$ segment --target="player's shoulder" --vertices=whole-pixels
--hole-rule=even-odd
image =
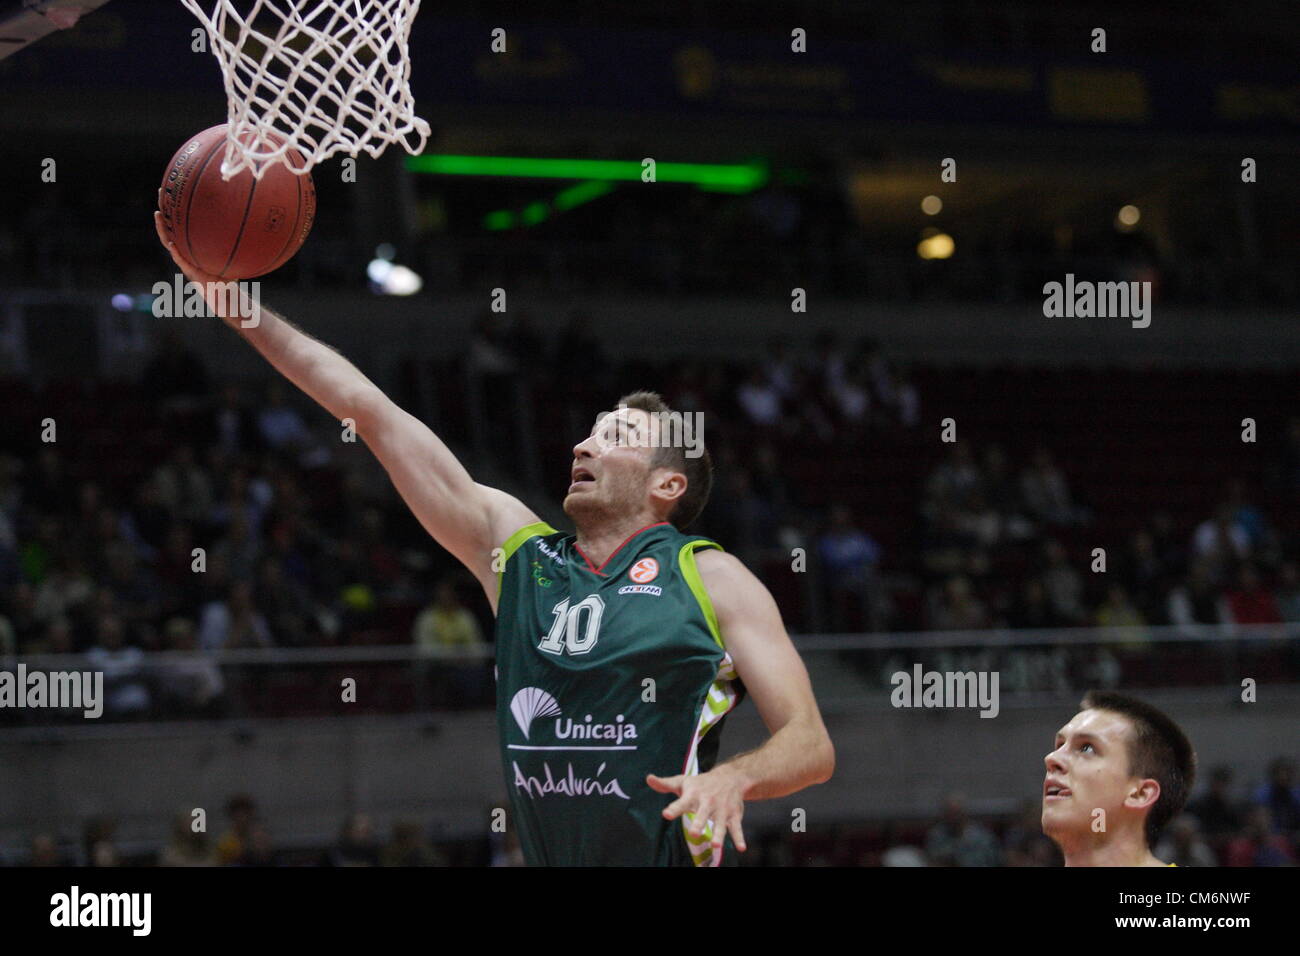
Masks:
[[[715,604],[733,601],[742,602],[759,594],[766,593],[766,588],[746,565],[736,557],[716,547],[696,549],[694,557],[700,577]]]

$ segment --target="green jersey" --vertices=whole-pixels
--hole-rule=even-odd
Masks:
[[[677,795],[654,792],[644,780],[649,772],[662,777],[707,772],[716,760],[722,720],[743,699],[743,688],[722,640],[713,608],[696,567],[695,551],[720,546],[708,539],[687,536],[666,522],[645,527],[626,540],[599,568],[592,565],[570,536],[539,522],[520,529],[505,543],[496,626],[497,706],[500,742],[513,819],[525,858],[530,865],[721,865],[722,853],[711,850],[712,828],[694,840],[685,832],[694,814],[667,821],[661,812]]]

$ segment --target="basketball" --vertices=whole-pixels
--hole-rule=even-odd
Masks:
[[[221,167],[225,149],[227,127],[224,123],[195,135],[177,151],[168,165],[162,183],[160,206],[165,228],[180,255],[203,272],[224,280],[240,280],[264,275],[281,267],[298,252],[312,227],[315,210],[315,189],[309,172],[297,176],[279,162],[268,165],[259,181],[246,168],[228,181],[222,179]],[[296,153],[295,165],[302,165],[301,155]],[[278,134],[273,134],[278,144],[284,141]]]

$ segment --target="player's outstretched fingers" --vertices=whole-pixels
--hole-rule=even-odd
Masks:
[[[708,825],[712,818],[712,812],[711,808],[704,804],[703,804],[695,811],[695,815],[690,827],[690,831],[692,835],[698,837],[703,835]]]
[[[167,235],[163,221],[163,217],[161,211],[155,211],[153,215],[157,235],[164,248],[171,252],[174,245]]]
[[[739,852],[745,852],[746,845],[742,827],[740,814],[736,814],[728,823],[727,827],[732,837],[733,843]],[[716,842],[720,848],[721,842],[720,840]]]
[[[670,820],[675,819],[683,814],[691,811],[691,801],[684,797],[671,803],[664,809],[663,814],[664,818]]]
[[[684,775],[677,775],[669,777],[662,777],[652,774],[647,774],[646,780],[647,784],[651,789],[661,793],[681,793],[684,779]]]

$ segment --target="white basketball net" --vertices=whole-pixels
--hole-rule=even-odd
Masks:
[[[431,132],[427,123],[415,115],[410,85],[409,34],[421,0],[181,0],[203,24],[222,71],[228,100],[228,139],[221,173],[226,180],[248,167],[258,179],[271,163],[280,162],[299,175],[336,153],[380,155],[391,143],[400,142],[409,153],[421,152]]]

